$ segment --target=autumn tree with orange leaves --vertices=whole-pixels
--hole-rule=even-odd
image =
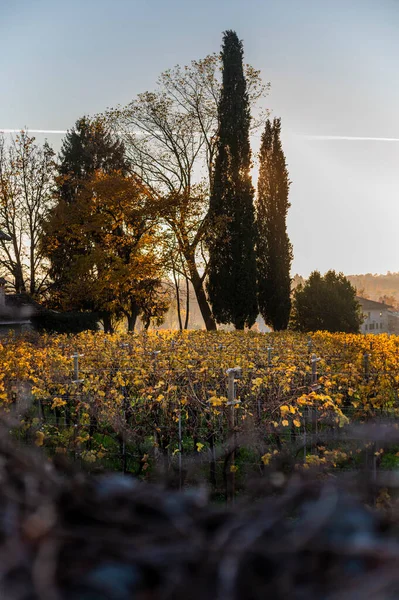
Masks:
[[[164,272],[162,253],[162,238],[151,206],[152,198],[147,189],[137,178],[116,172],[108,174],[98,171],[81,187],[72,204],[62,198],[46,224],[45,239],[45,250],[49,259],[58,251],[60,243],[67,242],[68,246],[74,248],[74,258],[66,265],[63,275],[63,285],[53,293],[53,305],[66,310],[89,310],[99,312],[103,317],[105,331],[113,331],[112,319],[127,317],[129,330],[133,330],[138,316],[142,313],[147,327],[151,318],[161,321],[169,305],[168,296],[162,284]]]

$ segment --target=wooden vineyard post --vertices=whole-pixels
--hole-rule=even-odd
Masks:
[[[154,426],[154,442],[155,440],[154,457],[157,464],[161,463],[163,472],[165,475],[167,471],[167,457],[165,457],[163,444],[162,443],[162,436],[160,432],[162,424],[162,416],[160,410],[156,410],[154,414],[155,421]],[[155,350],[150,352],[153,362],[152,381],[152,385],[156,385],[158,374],[158,356],[161,352],[159,350]],[[159,421],[156,420],[158,416]],[[148,335],[147,331],[145,335]]]
[[[122,406],[122,413],[121,417],[122,421],[122,424],[120,428],[120,443],[121,463],[123,475],[127,473],[127,450],[126,446],[127,424],[128,401],[126,385],[124,383],[121,387],[121,392],[123,397]],[[128,342],[121,342],[119,347],[123,350],[129,350],[130,346]]]
[[[307,441],[306,422],[306,411],[304,411],[303,426],[304,435],[303,436],[304,441],[303,444],[303,460],[304,464],[306,463],[307,455]]]
[[[229,368],[226,373],[228,378],[228,396],[227,409],[228,431],[228,446],[227,450],[228,454],[225,466],[226,472],[226,500],[230,503],[234,503],[235,491],[235,459],[236,437],[236,430],[235,407],[240,402],[236,400],[236,392],[235,379],[241,377],[242,371],[241,367]]]
[[[38,417],[39,421],[42,421],[43,419],[43,411],[41,399],[39,396],[38,401]]]
[[[312,372],[311,377],[311,385],[312,391],[316,392],[321,388],[318,384],[318,380],[317,363],[321,360],[315,355],[317,354],[312,354],[311,361]],[[317,443],[318,427],[318,416],[317,399],[312,411],[312,424],[316,438]]]
[[[262,421],[262,404],[261,399],[258,392],[257,406],[258,422],[259,426],[261,425]],[[270,374],[272,367],[272,353],[273,347],[267,347],[267,366]]]
[[[217,474],[216,463],[216,447],[215,449],[216,436],[215,429],[213,421],[211,405],[210,401],[208,398],[207,407],[206,419],[208,428],[207,441],[209,444],[210,455],[209,470],[209,482],[212,489],[214,490],[216,489],[217,481],[216,472]]]
[[[268,363],[268,367],[271,367],[272,365],[272,353],[273,347],[268,347],[267,349]]]
[[[311,364],[312,368],[312,372],[311,385],[314,390],[317,385],[317,361],[319,360],[314,353],[313,355],[312,353]]]
[[[76,384],[77,388],[84,380],[79,378],[79,358],[83,356],[83,355],[76,352],[70,357],[73,358],[73,379],[71,383]],[[76,421],[73,425],[73,431],[74,433],[73,437],[74,445],[74,459],[76,460],[77,456],[76,447],[76,442],[78,423],[78,413],[76,409]],[[70,408],[68,405],[64,408],[69,412]],[[67,421],[69,421],[69,414]],[[77,407],[77,401],[76,404]],[[78,391],[76,394],[77,395]]]
[[[181,409],[181,402],[179,405],[178,426],[178,451],[179,449],[178,455],[179,477],[179,490],[183,489],[182,488],[182,430]]]
[[[369,355],[366,351],[363,356],[364,377],[364,378],[367,384],[369,381],[369,374],[370,376],[369,369]]]
[[[74,363],[73,370],[74,376],[72,382],[76,384],[82,383],[84,379],[79,379],[79,357],[82,357],[83,355],[76,352],[70,357],[73,358]]]
[[[377,454],[376,456],[377,448],[377,444],[375,440],[371,445],[371,479],[373,487],[374,505],[376,501],[376,492],[377,470]],[[366,383],[370,383],[370,355],[367,351],[363,355],[364,379]],[[373,342],[370,342],[370,351],[373,347]],[[368,451],[366,449],[366,464],[368,463],[367,456]]]
[[[124,384],[122,387],[123,403],[123,413],[122,418],[123,422],[122,431],[121,453],[122,467],[123,474],[126,474],[127,470],[127,463],[126,444],[126,440],[127,420],[126,416],[127,400],[126,388]]]
[[[179,404],[178,423],[178,458],[179,480],[179,490],[181,490],[183,485],[182,470],[182,451],[183,447],[182,442],[182,417],[181,412],[182,406],[180,400]],[[176,348],[176,341],[172,338],[170,347],[172,352],[174,352]]]

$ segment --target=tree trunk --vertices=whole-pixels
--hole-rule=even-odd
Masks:
[[[181,331],[183,328],[181,314],[180,299],[179,280],[176,276],[174,268],[173,267],[173,272],[172,270],[174,282],[176,295],[177,313],[178,314],[179,328]]]
[[[189,291],[190,293],[189,286],[189,280],[187,276],[185,277],[186,283],[186,311],[184,329],[188,329],[189,318],[190,304]]]
[[[21,293],[25,293],[26,290],[25,285],[23,278],[22,269],[20,269],[19,265],[16,265],[15,273],[14,278],[15,284],[14,282],[15,287],[15,290],[17,294]]]
[[[26,288],[24,278],[23,270],[20,253],[16,239],[15,240],[15,236],[13,240],[13,245],[15,257],[15,261],[12,268],[15,281],[15,285],[16,293],[26,293]]]
[[[128,332],[134,332],[135,328],[136,321],[137,319],[137,315],[135,314],[128,314],[127,317],[128,328]]]
[[[33,298],[36,292],[36,277],[34,260],[35,256],[35,247],[33,241],[33,235],[31,231],[31,236],[30,257],[30,294]]]
[[[196,297],[207,331],[211,331],[217,329],[215,320],[212,315],[210,307],[208,303],[204,289],[203,282],[199,274],[196,266],[194,260],[192,258],[188,261],[186,257],[190,272],[190,277],[194,290]]]
[[[111,317],[111,313],[108,312],[104,312],[102,316],[103,324],[105,333],[114,333],[114,329],[112,325]]]
[[[133,299],[131,302],[130,314],[127,314],[128,328],[128,332],[133,332],[135,328],[136,323],[139,312],[139,308],[135,301]]]

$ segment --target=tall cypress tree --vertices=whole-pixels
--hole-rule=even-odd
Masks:
[[[287,329],[291,306],[290,290],[291,284],[290,269],[293,256],[292,247],[287,234],[286,223],[287,212],[290,206],[288,199],[290,185],[285,156],[283,151],[280,137],[281,131],[281,119],[274,118],[273,123],[267,120],[261,143],[257,201],[257,231],[258,235],[257,246],[258,296],[259,309],[266,323],[276,330]]]
[[[249,101],[243,67],[243,47],[235,32],[228,31],[224,33],[222,50],[223,78],[221,95],[218,108],[219,116],[219,135],[210,203],[210,220],[212,231],[212,236],[209,241],[209,268],[207,289],[214,316],[218,323],[233,323],[237,329],[243,329],[245,325],[252,326],[257,316],[256,271],[255,239],[256,235],[254,206],[253,202],[254,192],[250,176],[251,154],[249,139],[250,114]]]

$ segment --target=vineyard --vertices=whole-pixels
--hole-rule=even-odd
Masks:
[[[353,432],[353,426],[359,423],[395,423],[399,416],[399,337],[318,333],[308,336],[290,333],[266,334],[192,331],[179,333],[161,332],[119,335],[88,333],[72,336],[41,336],[34,334],[4,338],[0,345],[0,399],[12,434],[22,442],[43,446],[49,455],[64,454],[91,469],[101,467],[130,472],[147,479],[159,469],[175,474],[179,485],[201,478],[231,494],[248,477],[263,470],[276,457],[288,452],[305,465],[318,464],[330,468],[356,468],[361,460],[370,461],[375,467],[392,467],[399,463],[395,448],[382,443],[361,443]]]

